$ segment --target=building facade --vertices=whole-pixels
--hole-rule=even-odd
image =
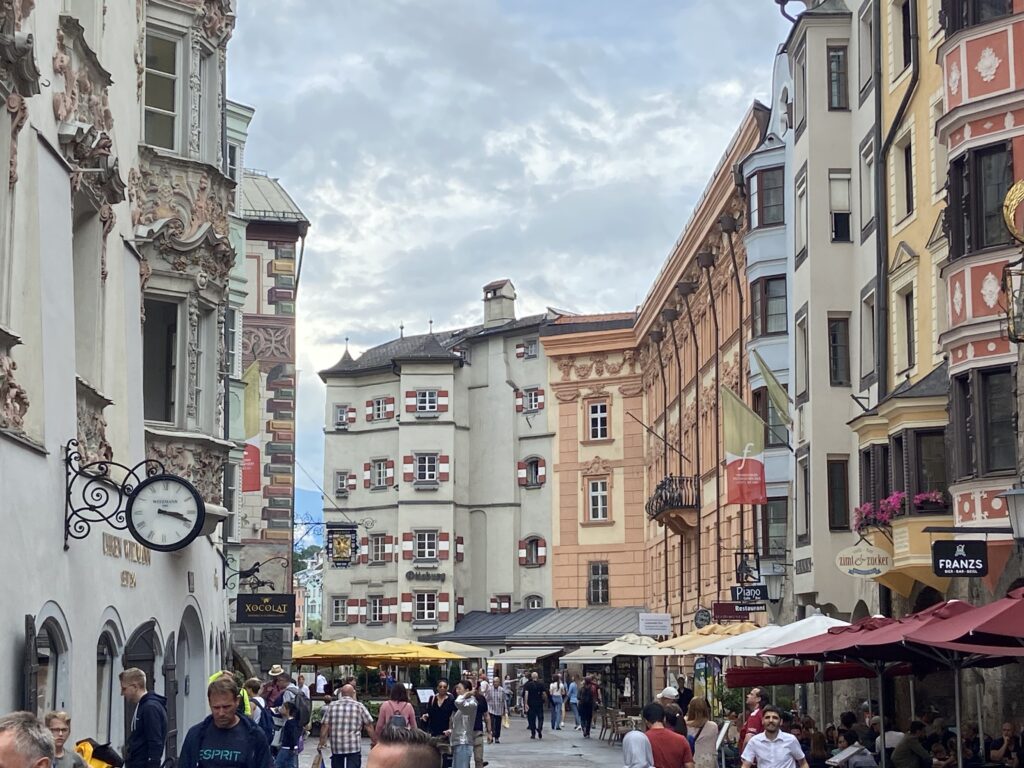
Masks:
[[[554,438],[547,396],[548,365],[538,334],[548,315],[516,318],[516,293],[511,281],[501,280],[484,286],[484,323],[469,328],[397,338],[353,358],[348,351],[334,367],[320,373],[327,386],[324,483],[330,495],[325,510],[327,557],[324,576],[324,638],[355,634],[371,639],[397,635],[413,639],[454,628],[456,620],[467,611],[507,612],[552,604],[548,547],[552,538],[551,493],[548,475]]]
[[[153,688],[167,696],[170,721],[166,755],[175,757],[186,725],[207,712],[203,685],[180,683],[204,679],[229,656],[228,623],[222,580],[220,524],[227,517],[221,468],[231,447],[224,433],[223,395],[228,276],[236,256],[227,237],[232,184],[225,174],[221,150],[225,61],[234,8],[227,0],[121,3],[47,1],[6,3],[0,17],[0,44],[5,50],[0,80],[7,107],[2,116],[3,172],[0,220],[0,480],[11,524],[5,551],[13,573],[43,575],[21,580],[6,602],[12,617],[0,632],[0,646],[7,668],[4,709],[65,709],[75,714],[73,739],[88,736],[121,746],[130,714],[120,700],[117,673],[125,665],[145,668]],[[145,459],[191,482],[207,506],[206,527],[190,545],[174,553],[151,551],[129,535],[122,515],[125,495],[146,473]],[[112,461],[109,471],[85,464]],[[136,467],[134,477],[117,466]]]

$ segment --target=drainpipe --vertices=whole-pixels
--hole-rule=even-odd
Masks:
[[[663,464],[666,478],[668,474],[668,443],[667,436],[668,413],[667,409],[668,399],[668,391],[663,358],[661,354],[660,344],[664,339],[664,332],[659,329],[650,331],[649,337],[658,360],[661,375],[663,395],[663,407],[662,411],[663,427]],[[664,612],[669,613],[668,596],[669,579],[668,570],[668,526],[664,524],[663,543],[664,589]]]
[[[709,304],[712,317],[714,333],[714,399],[715,421],[715,482],[716,538],[720,556],[721,552],[721,529],[722,525],[721,512],[721,495],[720,491],[721,475],[720,402],[720,325],[713,293],[712,270],[716,258],[712,251],[706,249],[697,253],[697,263],[706,273],[709,291]],[[722,581],[721,556],[716,559],[716,578],[717,594],[720,595],[722,590]]]
[[[702,505],[699,491],[701,479],[700,404],[701,400],[699,394],[699,373],[700,367],[699,342],[690,304],[690,296],[696,293],[697,287],[696,281],[690,280],[678,283],[676,287],[677,293],[684,299],[694,352],[695,410],[694,449],[694,459],[697,506],[695,548],[696,561],[695,567],[698,606],[700,603],[702,590],[701,575],[701,509]]]
[[[743,286],[740,278],[738,263],[734,246],[733,238],[738,229],[738,220],[728,212],[719,217],[719,225],[727,241],[732,263],[734,280],[737,291],[739,315],[738,330],[738,345],[740,372],[738,380],[739,394],[743,399],[745,358],[743,322],[744,318],[744,307]],[[744,558],[746,557],[745,546],[745,529],[746,507],[741,504],[739,508],[740,537],[739,548]]]
[[[683,483],[683,464],[684,456],[682,414],[683,402],[682,365],[678,339],[674,323],[679,317],[678,311],[673,307],[666,307],[661,311],[661,316],[672,339],[674,349],[677,374],[677,429],[678,449],[677,453],[678,471],[678,482]],[[683,555],[683,536],[679,535],[679,560],[680,564],[679,575],[680,579],[679,585],[680,619],[683,615],[683,588],[684,582],[682,569]],[[666,586],[667,584],[667,563],[666,565]],[[666,656],[666,670],[668,661]]]

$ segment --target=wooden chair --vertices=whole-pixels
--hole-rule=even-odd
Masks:
[[[626,734],[634,730],[634,726],[633,722],[628,716],[620,711],[615,719],[615,727],[613,733],[612,743],[620,742]]]
[[[603,741],[606,735],[611,728],[611,723],[609,715],[609,710],[603,707],[596,712],[601,717],[601,727],[599,735],[599,741]]]

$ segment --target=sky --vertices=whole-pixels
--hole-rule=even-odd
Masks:
[[[772,0],[506,0],[248,0],[241,3],[228,57],[228,96],[256,108],[245,152],[245,165],[278,177],[311,222],[298,289],[297,487],[310,490],[323,481],[324,387],[316,373],[338,361],[348,343],[353,356],[404,331],[411,334],[481,322],[483,284],[507,277],[517,286],[519,315],[541,312],[548,306],[580,312],[624,311],[641,303],[746,110],[755,99],[770,102],[772,60],[789,27]],[[300,493],[296,507],[320,517],[317,493]]]

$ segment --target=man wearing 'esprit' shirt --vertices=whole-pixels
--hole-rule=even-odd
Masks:
[[[207,692],[211,715],[189,730],[183,744],[179,761],[179,768],[267,768],[271,763],[270,751],[263,731],[251,718],[238,715],[239,691],[234,681],[226,676],[210,682]]]

